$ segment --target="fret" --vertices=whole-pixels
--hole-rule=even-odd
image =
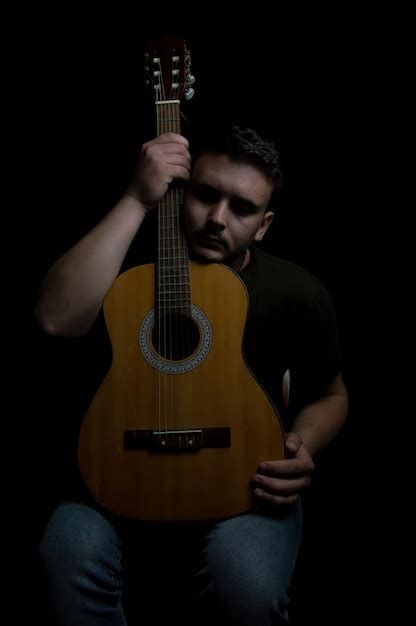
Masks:
[[[163,241],[161,242],[166,244],[163,247],[163,252],[166,252],[165,253],[170,251],[174,252],[176,251],[184,253],[187,252],[187,246],[183,245],[182,242],[181,242],[174,238],[173,238],[169,241]]]
[[[170,296],[172,297],[166,297],[166,298],[158,296],[157,298],[157,302],[160,303],[173,303],[175,302],[185,304],[190,304],[191,302],[191,298],[190,294],[184,294],[180,297],[173,297],[173,295]]]
[[[163,232],[159,232],[159,236],[158,240],[160,245],[163,244],[167,247],[173,247],[174,243],[175,243],[177,247],[183,248],[187,247],[187,243],[186,243],[181,235],[181,231],[178,229],[175,233],[175,230],[171,228],[165,228]]]
[[[179,105],[179,102],[181,102],[177,99],[173,99],[171,100],[157,101],[156,104],[158,105],[160,105],[165,104],[163,105],[171,104],[175,104]]]
[[[187,299],[183,298],[184,299],[176,298],[172,298],[170,299],[160,299],[157,301],[159,306],[163,305],[165,307],[172,305],[177,306],[190,306],[191,302],[190,298]]]
[[[186,291],[190,293],[190,288],[189,281],[177,283],[173,281],[174,282],[163,283],[162,285],[159,281],[157,284],[158,293],[161,293],[170,288],[170,290],[177,291],[180,293],[184,293],[184,289],[186,289]]]
[[[181,242],[177,245],[175,244],[179,243],[173,239],[172,238],[171,242],[167,241],[161,250],[160,248],[158,252],[164,254],[164,258],[169,258],[174,260],[176,256],[182,260],[188,259],[188,247],[181,244]]]
[[[188,250],[183,248],[178,247],[174,250],[169,251],[168,247],[158,251],[158,255],[157,259],[160,263],[168,261],[172,267],[178,267],[178,265],[186,267],[190,264],[189,263]],[[162,263],[166,267],[166,263]]]
[[[172,275],[174,277],[173,273],[180,277],[187,278],[187,273],[189,270],[189,265],[188,258],[177,258],[167,257],[163,259],[158,259],[157,266],[157,272],[159,276],[168,275],[166,276]]]
[[[172,294],[178,295],[178,297],[185,295],[190,297],[190,289],[188,288],[189,289],[179,290],[175,290],[177,289],[171,290],[159,289],[157,295],[160,296],[164,296]]]
[[[189,289],[189,281],[176,281],[175,277],[171,277],[173,278],[172,282],[167,281],[163,281],[163,285],[159,279],[158,283],[161,288],[162,287],[166,286],[171,287],[176,287],[187,286]]]
[[[173,241],[177,248],[183,249],[187,249],[188,247],[187,243],[180,237],[178,235],[172,234],[172,236],[168,236],[167,233],[163,233],[163,235],[159,237],[159,242],[165,244],[165,248],[173,245],[172,243]]]
[[[172,278],[184,276],[186,278],[189,272],[189,268],[188,264],[182,266],[178,264],[174,265],[167,266],[167,265],[158,267],[158,276],[167,276],[167,278],[172,277]]]
[[[173,234],[170,236],[166,234],[163,234],[163,241],[174,241],[180,243],[178,244],[184,247],[185,246],[185,242],[182,239],[179,234]]]
[[[174,287],[172,288],[187,286],[185,287],[189,287],[189,276],[180,276],[178,277],[172,277],[167,280],[158,280],[158,285],[160,288],[169,287]],[[184,280],[177,280],[177,278],[180,278]]]
[[[172,233],[172,229],[169,229],[170,237],[167,232],[159,233],[159,242],[164,243],[168,246],[173,245],[169,242],[174,242],[180,247],[184,249],[188,247],[183,237],[180,236],[180,232]]]
[[[174,304],[176,305],[170,304],[165,306],[162,304],[158,304],[157,307],[158,310],[169,310],[180,309],[178,310],[185,309],[190,309],[191,303],[180,303],[178,304]]]
[[[188,273],[182,273],[180,272],[174,275],[163,275],[159,274],[157,278],[158,278],[158,284],[171,286],[174,285],[189,285],[189,278],[190,278]]]
[[[157,275],[159,281],[164,280],[173,281],[177,281],[181,280],[185,281],[189,281],[189,272],[187,272],[185,268],[182,268],[176,265],[175,272],[172,272],[170,268],[168,272],[163,272],[163,268],[160,268]]]
[[[159,262],[167,261],[171,263],[179,262],[177,264],[187,264],[188,260],[188,257],[185,250],[181,248],[176,248],[171,250],[164,248],[163,250],[159,250],[158,259]],[[162,252],[163,256],[160,256]]]
[[[190,294],[190,287],[189,282],[183,282],[179,284],[174,283],[162,284],[161,285],[158,281],[157,286],[157,293],[160,294],[176,293],[178,294]]]
[[[158,280],[157,283],[158,288],[162,288],[161,289],[169,287],[171,288],[182,287],[186,286],[190,288],[189,276],[182,275],[177,277],[170,277],[166,280]]]
[[[158,266],[158,275],[164,274],[165,275],[169,276],[170,273],[181,276],[184,271],[185,273],[189,272],[189,267],[188,263],[181,265],[179,263],[175,265],[162,265]]]

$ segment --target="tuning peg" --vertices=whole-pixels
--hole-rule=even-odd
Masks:
[[[189,85],[191,85],[195,83],[195,77],[193,75],[189,74],[186,78],[186,83]]]
[[[184,95],[184,96],[186,100],[190,100],[194,95],[194,89],[190,87],[189,87],[185,90]]]

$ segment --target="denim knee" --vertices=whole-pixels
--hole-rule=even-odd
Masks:
[[[116,530],[108,520],[96,510],[81,503],[64,502],[53,513],[49,522],[45,529],[39,548],[41,566],[46,576],[57,580],[65,578],[74,582],[85,575],[108,578],[108,575],[116,577],[121,569],[122,551],[121,541]]]

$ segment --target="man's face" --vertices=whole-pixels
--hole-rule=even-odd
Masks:
[[[190,182],[185,194],[184,211],[186,230],[192,253],[200,260],[210,262],[226,262],[230,264],[239,259],[251,242],[261,240],[273,218],[273,212],[265,211],[273,190],[273,185],[261,171],[251,164],[235,162],[226,155],[207,153],[199,157],[194,164]]]

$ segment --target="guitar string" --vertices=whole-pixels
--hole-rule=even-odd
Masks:
[[[176,356],[179,361],[185,359],[185,334],[187,335],[188,348],[187,355],[190,355],[190,349],[189,328],[186,327],[187,332],[185,333],[185,317],[187,314],[188,296],[190,300],[189,266],[184,237],[182,230],[181,217],[181,212],[183,205],[184,194],[181,188],[175,187],[176,235],[176,242],[175,251],[177,251],[176,260],[178,270],[175,274],[175,291],[180,304],[180,315],[175,317]],[[183,380],[177,376],[175,378],[175,402],[174,407],[178,413],[174,416],[175,423],[171,427],[179,427],[183,428],[189,426],[183,422],[183,416],[188,414],[185,410],[186,394],[179,393]],[[179,94],[176,94],[175,102],[171,104],[171,110],[170,117],[173,122],[173,130],[178,133],[181,133],[179,107],[178,98]]]
[[[170,400],[170,425],[171,431],[173,431],[174,425],[174,402],[173,398],[174,392],[173,388],[174,386],[174,374],[169,374]],[[172,310],[169,308],[169,338],[170,342],[169,351],[170,360],[173,360],[173,348]],[[174,267],[174,252],[173,246],[170,245],[170,240],[168,241],[169,257],[169,266]],[[167,109],[168,117],[166,130],[176,130],[171,127],[171,114],[170,110],[171,106],[169,103]],[[175,195],[171,188],[170,193],[170,199],[174,201]],[[176,279],[174,277],[174,285],[175,283],[174,291],[176,292],[177,288],[175,282]],[[172,91],[168,100],[171,101],[173,96]],[[169,232],[169,237],[172,237],[172,231]],[[174,276],[177,274],[174,270]],[[173,319],[175,323],[175,315]],[[172,210],[172,205],[169,210]],[[169,220],[172,224],[172,219]],[[169,286],[169,293],[171,291]]]
[[[172,252],[170,247],[166,238],[166,231],[165,229],[164,247],[163,252],[164,264],[166,264],[166,251],[167,253],[167,266],[164,267],[164,289],[166,301],[166,306],[164,310],[165,328],[165,341],[168,342],[168,351],[165,349],[165,359],[171,361],[172,349],[172,318],[169,299],[169,291],[166,287],[166,277],[168,276],[172,262]],[[165,440],[168,439],[168,434],[172,419],[172,376],[167,372],[164,377],[165,385]],[[173,198],[170,188],[164,198],[164,209],[167,222],[170,225],[169,199]],[[163,120],[163,132],[168,131],[168,121],[165,116]],[[166,105],[162,105],[163,112],[166,113]],[[170,230],[168,230],[168,238],[170,235]]]
[[[191,353],[192,306],[190,266],[188,252],[188,244],[183,231],[183,222],[181,218],[183,213],[184,190],[178,191],[179,199],[177,213],[177,229],[181,262],[180,284],[185,286],[184,300],[182,302],[180,322],[182,342],[181,346],[182,350],[181,358],[185,359],[185,354],[189,357]],[[186,415],[188,419],[191,417],[187,400],[187,394],[181,394],[180,398],[181,404],[181,426],[188,428],[192,427],[192,423],[184,423],[182,415]],[[177,122],[178,132],[181,132],[179,104],[176,107],[175,118]],[[185,321],[189,317],[188,323],[185,326]]]
[[[178,359],[183,360],[185,355],[190,356],[191,349],[190,342],[190,328],[189,323],[185,327],[185,321],[188,315],[192,320],[191,305],[190,270],[188,256],[187,243],[183,233],[181,216],[183,209],[184,193],[183,189],[176,188],[176,223],[177,245],[179,260],[179,287],[178,291],[180,295],[181,309],[181,313],[176,334],[178,342],[180,346],[180,354],[178,348]],[[187,415],[189,420],[189,408],[186,404],[187,394],[177,394],[176,407],[180,414],[175,417],[180,420],[180,427],[186,428],[192,425],[188,423],[184,423],[183,416]],[[174,110],[175,129],[179,134],[181,130],[179,104],[175,103],[172,107]],[[178,379],[178,387],[184,381]],[[185,346],[187,341],[187,351]],[[189,306],[189,314],[187,310]]]
[[[163,356],[168,361],[173,361],[173,347],[172,306],[175,310],[175,301],[170,298],[171,286],[174,287],[173,294],[177,293],[176,276],[176,266],[173,249],[170,240],[174,231],[173,224],[173,216],[169,210],[169,206],[175,198],[175,193],[171,188],[162,201],[162,222],[163,234],[161,238],[163,242],[162,251],[162,269],[159,284],[159,292],[163,291],[163,309],[160,313],[160,318],[163,314]],[[168,434],[168,427],[174,430],[174,376],[170,373],[158,373],[162,380],[162,398],[161,417],[164,422],[165,429],[164,436],[166,441]],[[171,126],[173,117],[170,111],[170,103],[159,105],[160,117],[159,134],[172,130],[177,130]],[[163,80],[163,102],[166,102]],[[172,92],[169,99],[172,100]]]
[[[172,432],[174,428],[175,418],[174,411],[175,407],[174,398],[174,387],[176,382],[174,373],[170,375],[171,409],[171,418],[170,427]],[[171,102],[174,96],[172,92],[173,88],[171,88],[170,101],[167,108],[168,118],[168,130],[172,130],[173,132],[177,132],[177,130],[174,126],[173,121],[173,114]],[[173,238],[172,239],[173,245],[169,245],[169,249],[172,256],[170,264],[176,269],[175,248]],[[177,352],[174,352],[173,343],[172,325],[171,324],[170,333],[170,357],[173,361],[173,355],[177,356]],[[175,206],[170,208],[177,212],[177,208],[175,205],[175,200],[177,200],[177,194],[174,188],[171,192],[171,198]],[[174,287],[174,295],[178,295],[178,288],[177,284],[176,271],[174,270],[174,277],[173,281]],[[173,318],[175,326],[174,332],[177,337],[177,315],[175,314]],[[169,234],[170,238],[175,231],[173,228]],[[176,309],[176,299],[173,309],[175,311]],[[170,309],[169,314],[172,319],[172,312]],[[173,223],[172,218],[170,223]],[[169,286],[169,292],[171,291]],[[170,244],[170,239],[168,243]]]
[[[160,353],[161,322],[160,315],[161,312],[160,307],[160,296],[159,292],[160,278],[160,274],[161,270],[160,265],[160,255],[161,235],[163,231],[161,225],[161,220],[163,220],[163,214],[161,210],[161,203],[158,208],[158,230],[157,263],[156,268],[157,272],[156,277],[156,306],[155,321],[157,325],[157,335],[159,339],[158,362],[157,372],[158,392],[157,396],[158,400],[157,412],[159,437],[160,437],[161,403],[161,386],[160,365],[161,367],[159,351]],[[160,133],[159,108],[158,104],[156,104],[157,133],[158,137]],[[158,100],[158,95],[156,90],[156,103]]]
[[[165,300],[164,313],[164,325],[165,323],[164,334],[165,348],[164,355],[166,360],[170,361],[171,354],[172,318],[171,314],[168,290],[165,281],[172,261],[171,256],[172,252],[170,248],[167,244],[166,235],[167,230],[164,230],[164,248],[163,252],[164,264],[164,273],[163,277],[164,283],[164,296]],[[165,442],[168,438],[169,427],[172,419],[171,415],[172,411],[171,401],[172,395],[172,376],[168,371],[164,375],[165,404],[164,407],[165,429]],[[169,201],[172,195],[170,188],[163,198],[164,204],[164,211],[166,222],[170,226]],[[168,129],[168,121],[165,114],[163,118],[163,125],[162,130],[164,134]],[[163,102],[167,101],[164,85],[164,81],[162,81],[163,87]],[[166,112],[166,104],[162,104],[162,110],[164,115]],[[166,259],[166,248],[167,250],[167,262]]]
[[[164,230],[164,247],[163,251],[164,267],[163,282],[165,298],[164,315],[164,322],[165,326],[164,333],[165,349],[164,356],[167,361],[172,361],[172,314],[170,298],[170,289],[167,289],[166,280],[170,273],[173,265],[173,253],[172,248],[166,236],[171,237],[171,229]],[[172,430],[173,420],[173,375],[168,372],[164,374],[165,400],[165,404],[164,408],[165,414],[165,442],[168,438],[169,426]],[[167,224],[171,227],[172,219],[171,220],[172,199],[173,195],[171,187],[164,198],[164,212]],[[170,130],[169,121],[169,104],[162,104],[163,130],[164,133]],[[166,103],[166,97],[164,87],[164,81],[162,81],[163,87],[163,99]],[[167,252],[167,267],[166,264],[166,250]],[[171,92],[168,99],[171,100]]]
[[[175,394],[172,397],[172,419],[171,428],[174,429],[177,417],[174,413],[175,407],[178,411],[178,380],[176,375],[175,380],[175,384],[173,384],[173,374],[172,376],[172,391],[174,387]],[[180,132],[179,124],[175,122],[175,107],[173,103],[169,105],[170,110],[169,113],[169,118],[172,124],[172,130],[177,133]],[[174,319],[175,323],[175,349],[174,353],[177,359],[179,358],[178,343],[178,335],[179,331],[178,324],[178,315],[175,315]],[[181,278],[177,279],[177,274],[181,273],[174,271],[174,291],[176,296],[180,296],[180,287],[177,283],[181,283]],[[180,198],[180,193],[176,187],[173,196],[175,204],[176,221],[177,221],[178,209]],[[179,252],[179,246],[180,238],[178,230],[178,225],[176,223],[177,246],[173,245],[173,252],[177,251],[177,255]],[[172,94],[171,101],[179,94]],[[180,268],[180,262],[178,262],[178,268]],[[182,318],[179,315],[179,320]]]
[[[158,319],[159,355],[162,348],[162,323],[163,325],[163,352],[166,356],[166,338],[165,293],[161,285],[163,274],[161,249],[160,245],[162,237],[159,234],[158,263],[158,294],[157,294],[159,306]],[[163,436],[161,435],[163,412],[166,420],[166,410],[164,410],[164,405],[166,408],[166,388],[164,376],[161,372],[161,356],[158,369],[159,387],[160,392],[159,397],[159,439]],[[159,102],[166,100],[164,90],[164,81],[160,80],[162,76],[162,69],[159,57],[158,67],[159,75],[159,84],[161,87],[161,92],[158,94]],[[159,208],[159,225],[162,229],[161,233],[164,233],[165,220],[164,202],[162,198]],[[161,104],[156,107],[158,114],[158,126],[157,131],[158,137],[162,132],[162,120],[159,114]]]
[[[190,287],[189,266],[185,242],[181,230],[180,212],[183,200],[183,191],[177,188],[171,188],[168,193],[174,205],[168,214],[169,202],[163,197],[160,206],[159,218],[158,247],[159,252],[158,295],[159,308],[158,315],[159,351],[162,347],[160,342],[161,332],[161,318],[163,314],[163,352],[165,359],[173,361],[173,355],[179,360],[185,359],[185,342],[188,346],[187,355],[191,350],[191,345],[189,324],[184,330],[184,320],[187,315],[187,299],[190,295]],[[177,426],[176,421],[175,408],[177,409],[178,396],[177,379],[175,375],[161,372],[161,357],[159,357],[158,378],[159,394],[159,436],[161,437],[162,420],[164,421],[166,438],[168,431],[168,422],[172,430]],[[171,130],[180,134],[180,119],[178,94],[174,95],[171,90],[169,102],[166,102],[164,80],[160,81],[161,91],[159,95],[160,103],[156,108],[157,114],[157,127],[158,135]],[[171,292],[173,286],[173,294],[179,299],[171,301],[168,296]],[[163,242],[163,259],[160,258],[161,242]],[[167,343],[167,327],[169,323],[169,347]],[[177,312],[173,316],[174,330],[172,327],[172,310]],[[161,68],[159,60],[159,72],[161,77]],[[166,268],[166,260],[171,271]],[[181,290],[181,285],[185,285],[185,290]],[[173,343],[173,334],[175,341],[175,347]],[[170,237],[169,242],[165,237]],[[182,341],[179,346],[181,336]]]
[[[180,213],[183,197],[183,191],[175,186],[172,191],[173,202],[174,206],[172,211],[174,219],[171,219],[172,231],[170,235],[172,258],[173,277],[169,282],[169,292],[171,284],[173,286],[174,302],[174,332],[170,334],[171,342],[171,357],[175,356],[178,361],[182,359],[184,355],[184,345],[180,341],[180,335],[184,336],[184,320],[183,316],[184,312],[184,304],[182,287],[185,282],[183,272],[184,265],[183,246],[181,238],[180,218]],[[179,394],[180,382],[178,375],[171,374],[170,378],[171,398],[171,429],[172,431],[179,427],[178,418],[182,417],[183,413],[181,413],[182,405],[179,407],[179,400],[182,400],[183,394]],[[168,130],[172,130],[173,132],[180,133],[180,124],[178,98],[178,94],[171,93],[170,101],[167,108],[168,114]]]

